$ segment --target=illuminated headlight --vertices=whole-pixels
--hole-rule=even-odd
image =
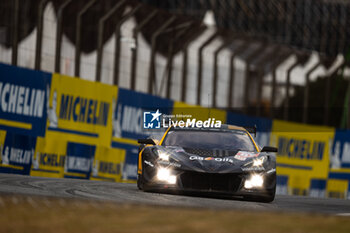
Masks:
[[[257,188],[261,188],[263,185],[263,181],[264,183],[263,177],[260,175],[252,175],[249,179],[245,181],[244,188],[248,189]]]
[[[169,161],[169,154],[166,152],[162,150],[158,149],[154,149],[153,151],[158,157],[158,159],[165,161]]]
[[[257,158],[251,161],[250,161],[244,165],[242,166],[246,168],[251,167],[263,167],[264,163],[266,162],[267,158],[266,156],[262,156],[262,157]]]
[[[254,166],[258,167],[263,165],[267,158],[268,157],[264,156],[253,160],[253,166]]]
[[[168,154],[165,152],[159,151],[158,154],[158,158],[162,160],[169,161],[169,154]]]
[[[170,170],[165,168],[160,168],[157,173],[157,179],[161,181],[164,181],[170,184],[175,184],[176,182],[176,176],[172,175],[171,174]]]

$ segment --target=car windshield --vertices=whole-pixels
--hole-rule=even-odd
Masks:
[[[256,149],[251,139],[246,132],[239,130],[222,131],[206,130],[176,130],[168,132],[162,144],[164,146],[179,146],[185,148],[211,149],[213,150],[217,149],[234,151],[232,150],[252,151],[256,152]]]

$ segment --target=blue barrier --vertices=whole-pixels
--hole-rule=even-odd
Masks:
[[[78,178],[89,179],[90,177],[92,166],[94,159],[96,147],[95,145],[91,145],[79,143],[68,142],[67,145],[67,154],[65,168],[65,173],[64,177],[69,178]]]
[[[3,64],[0,64],[0,129],[19,134],[33,136],[44,136],[45,134],[46,121],[47,117],[47,106],[51,83],[51,74],[45,72],[29,70],[27,69],[15,67]]]
[[[32,162],[32,158],[34,154],[36,142],[36,137],[32,137],[25,135],[20,135],[9,132],[7,132],[4,144],[1,149],[1,154],[0,161],[1,159],[0,168],[0,172],[5,173],[12,173],[25,175],[29,175]]]

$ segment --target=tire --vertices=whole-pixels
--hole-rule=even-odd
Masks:
[[[143,190],[144,183],[142,174],[138,174],[137,181],[137,186],[139,190]]]

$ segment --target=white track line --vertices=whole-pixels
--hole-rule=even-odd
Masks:
[[[350,213],[339,213],[335,215],[338,215],[336,216],[350,217]]]

